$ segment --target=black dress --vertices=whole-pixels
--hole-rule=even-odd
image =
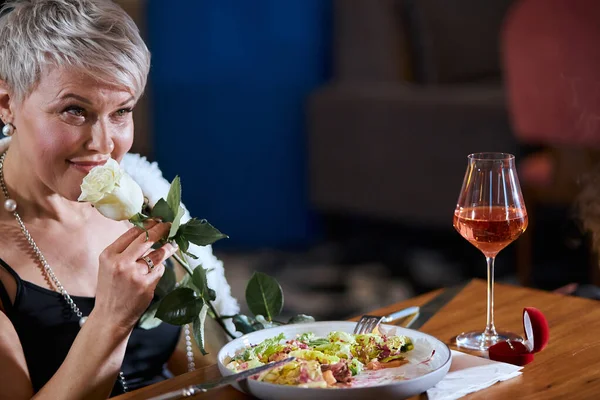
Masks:
[[[23,348],[34,391],[38,392],[56,372],[64,360],[80,329],[78,319],[63,298],[61,294],[21,279],[17,273],[0,258],[0,266],[6,269],[16,279],[17,289],[14,304],[11,304],[7,291],[0,280],[0,297],[7,316],[14,326]],[[123,372],[129,391],[169,378],[165,365],[175,349],[181,328],[163,323],[154,329],[146,330],[135,326],[128,342],[121,371]],[[85,317],[93,308],[95,299],[89,297],[71,296]],[[123,393],[122,383],[117,380],[110,397]]]

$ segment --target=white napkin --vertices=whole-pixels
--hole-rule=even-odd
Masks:
[[[499,362],[483,358],[452,350],[452,365],[447,375],[435,386],[427,391],[428,400],[451,400],[458,399],[466,395],[486,388],[498,382],[507,380],[521,375],[520,371],[523,367],[516,366],[511,364]]]

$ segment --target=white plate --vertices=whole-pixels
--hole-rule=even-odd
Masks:
[[[373,396],[387,396],[394,399],[410,397],[424,392],[438,383],[447,373],[451,364],[451,352],[448,346],[436,338],[418,331],[389,325],[382,325],[381,331],[388,334],[405,335],[413,340],[415,348],[407,354],[410,363],[400,367],[373,371],[367,371],[358,375],[356,384],[349,388],[305,388],[267,383],[249,379],[233,386],[262,400],[297,400],[340,399],[346,400],[376,398]],[[298,335],[307,332],[312,332],[318,337],[325,337],[330,331],[340,331],[352,333],[357,322],[341,321],[327,321],[310,323],[287,325],[253,332],[236,339],[224,346],[218,353],[218,366],[222,375],[230,375],[235,373],[225,367],[225,359],[234,355],[238,349],[259,343],[268,338],[276,337],[280,332],[285,334],[286,339],[294,338]]]

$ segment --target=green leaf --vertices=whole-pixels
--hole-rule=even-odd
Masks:
[[[137,224],[141,224],[148,219],[148,217],[140,213],[138,213],[129,219],[129,220],[131,223],[137,226],[140,226]]]
[[[142,214],[138,213],[128,220],[133,224],[133,225],[141,229],[145,232],[146,236],[146,240],[148,240],[149,236],[149,235],[148,231],[144,225],[144,220],[145,222],[148,218]]]
[[[311,322],[315,322],[315,318],[314,317],[303,314],[299,314],[299,315],[294,316],[289,319],[288,324],[307,323]]]
[[[263,315],[270,321],[282,311],[284,301],[282,289],[277,280],[264,273],[255,272],[247,284],[245,295],[247,304],[251,312],[255,315]]]
[[[195,340],[198,345],[200,350],[203,355],[207,355],[208,354],[205,349],[205,343],[204,339],[205,337],[204,333],[205,325],[205,320],[207,315],[208,307],[205,303],[201,309],[198,316],[194,319],[193,324],[193,332]]]
[[[196,293],[191,288],[182,288],[180,287],[169,293],[160,303],[160,305],[156,313],[156,317],[172,325],[183,325],[192,322],[199,313],[204,303],[202,298],[197,297]]]
[[[257,321],[255,321],[252,325],[253,329],[257,330],[261,330],[265,329],[265,325],[264,327],[263,324]]]
[[[160,198],[153,208],[151,213],[152,217],[157,217],[161,218],[163,222],[173,222],[175,215],[173,211],[165,200]]]
[[[255,321],[250,319],[249,317],[245,315],[238,314],[232,317],[232,321],[234,324],[236,328],[236,330],[245,334],[252,332],[256,330],[253,326],[253,325]]]
[[[191,289],[198,294],[199,290],[195,285],[192,280],[190,275],[186,273],[179,283],[179,287],[183,287]]]
[[[181,220],[185,212],[186,211],[182,208],[184,207],[179,206],[178,212],[175,216],[170,229],[169,236],[167,237],[171,238],[175,237],[180,226]]]
[[[192,277],[192,281],[199,291],[201,296],[205,302],[212,301],[210,294],[207,281],[206,272],[202,266],[198,266],[194,269]]]
[[[255,316],[256,323],[252,325],[255,326],[259,326],[259,329],[266,329],[271,328],[275,326],[282,325],[272,321],[267,321],[264,316],[259,314]]]
[[[141,317],[139,323],[139,327],[146,330],[152,329],[160,325],[162,322],[161,320],[155,317],[157,311],[161,301],[159,301],[152,304]]]
[[[181,254],[186,253],[189,247],[189,242],[182,236],[178,234],[174,239],[179,247],[179,249]]]
[[[179,176],[176,176],[171,183],[169,191],[167,197],[167,203],[170,209],[175,213],[175,211],[180,209],[181,199],[181,185]]]
[[[204,219],[200,220],[192,219],[181,226],[181,235],[190,242],[200,246],[204,246],[209,245],[223,238],[228,238],[228,236],[222,233],[211,225],[208,221]]]
[[[158,283],[155,290],[155,294],[161,298],[163,298],[175,288],[176,281],[176,277],[175,272],[173,268],[165,268],[165,271]]]
[[[192,253],[191,253],[187,251],[184,253],[189,257],[195,260],[199,259],[198,258],[197,256]]]

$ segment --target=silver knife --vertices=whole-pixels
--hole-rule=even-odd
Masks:
[[[419,315],[405,326],[405,327],[417,330],[420,328],[433,316],[444,306],[448,303],[466,286],[467,283],[447,288],[441,293],[425,304],[420,306]]]
[[[217,381],[204,383],[197,385],[192,385],[185,388],[170,392],[147,399],[148,400],[173,400],[192,396],[199,393],[205,392],[211,389],[217,388],[229,385],[241,380],[245,379],[262,372],[282,365],[295,360],[295,357],[289,357],[289,358],[250,369],[232,375],[226,376]]]
[[[418,315],[420,311],[420,307],[416,306],[412,306],[414,307],[410,307],[397,311],[386,316],[381,319],[381,323],[388,323],[396,320],[399,319],[407,317],[411,315]]]

